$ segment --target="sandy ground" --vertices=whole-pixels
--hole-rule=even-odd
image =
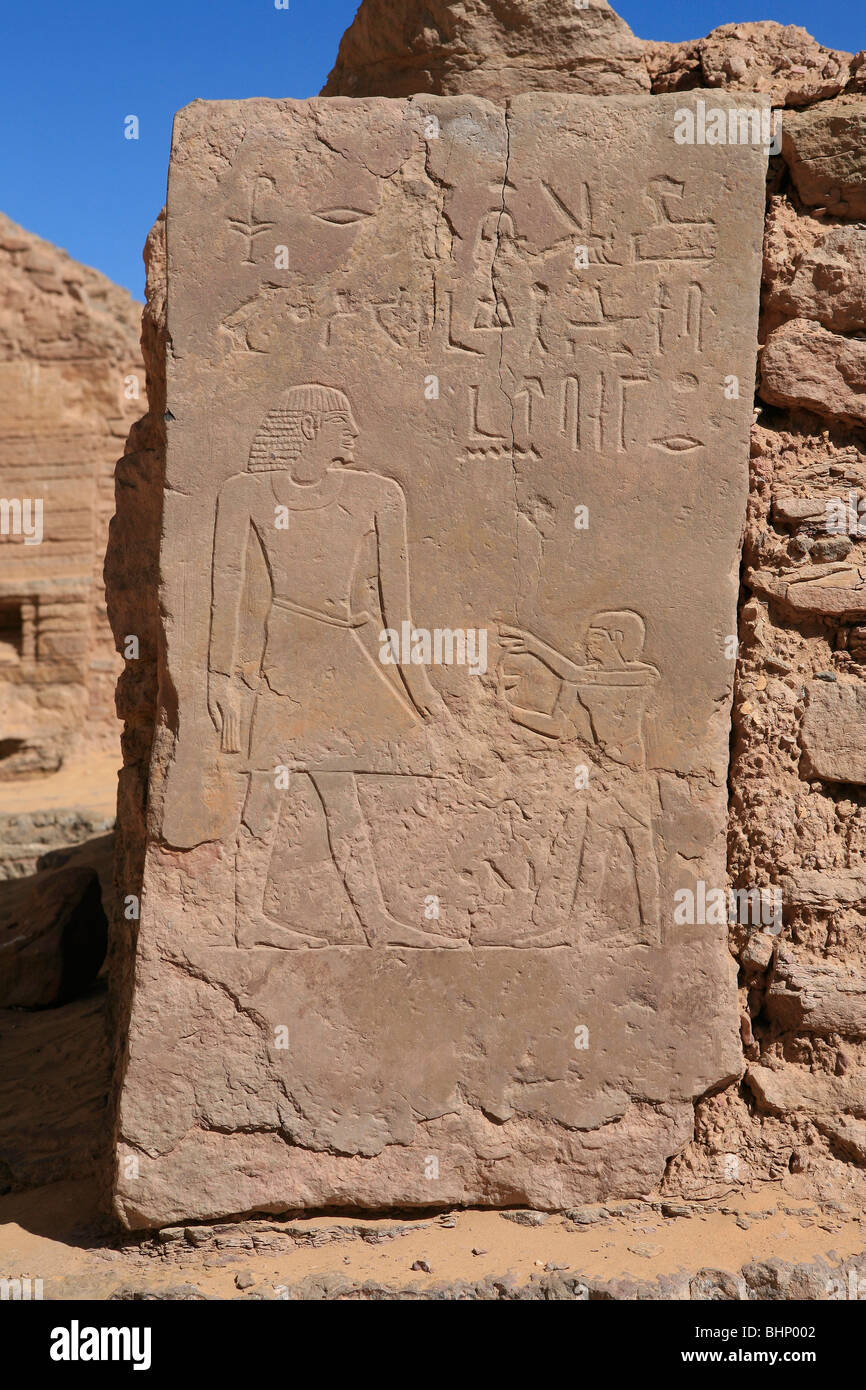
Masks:
[[[123,1289],[175,1295],[182,1285],[214,1298],[281,1297],[280,1291],[313,1276],[331,1275],[403,1289],[512,1274],[521,1284],[552,1270],[599,1279],[631,1278],[651,1282],[661,1275],[710,1267],[735,1273],[745,1264],[774,1257],[793,1263],[810,1262],[820,1256],[834,1266],[866,1250],[866,1214],[828,1209],[776,1189],[736,1193],[721,1199],[721,1210],[671,1216],[630,1202],[628,1214],[612,1215],[601,1208],[580,1209],[590,1224],[581,1226],[560,1215],[543,1216],[474,1210],[410,1218],[313,1217],[282,1222],[274,1219],[181,1230],[118,1247],[96,1236],[88,1185],[67,1183],[0,1198],[0,1277],[42,1279],[45,1299],[106,1299]],[[251,1242],[275,1239],[296,1242],[291,1249],[256,1252]],[[412,1269],[419,1260],[430,1269]]]
[[[24,815],[76,808],[96,816],[113,817],[116,809],[117,779],[120,762],[119,750],[106,752],[98,751],[68,762],[56,773],[46,777],[0,782],[0,815]]]
[[[819,1258],[836,1267],[856,1256],[866,1266],[866,1200],[852,1189],[843,1200],[824,1200],[795,1178],[753,1189],[719,1190],[710,1199],[581,1208],[576,1221],[563,1215],[470,1210],[443,1214],[370,1218],[331,1215],[283,1220],[277,1218],[185,1228],[120,1243],[100,1219],[92,1182],[62,1182],[0,1197],[0,1279],[40,1279],[45,1299],[107,1299],[123,1291],[177,1297],[200,1295],[222,1299],[275,1298],[315,1277],[423,1292],[459,1281],[512,1278],[520,1285],[556,1273],[596,1281],[635,1280],[650,1284],[664,1276],[710,1268],[736,1274],[750,1262],[775,1259],[807,1265]],[[14,815],[75,806],[108,817],[113,815],[117,780],[117,754],[108,752],[71,765],[52,777],[0,785],[0,812]]]

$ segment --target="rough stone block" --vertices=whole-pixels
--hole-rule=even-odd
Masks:
[[[866,95],[846,95],[811,110],[785,113],[783,128],[783,154],[801,199],[809,206],[822,205],[832,214],[860,221],[866,216]]]
[[[507,6],[476,1],[456,5],[447,0],[362,0],[357,15],[342,39],[337,60],[322,95],[359,97],[401,97],[427,92],[443,95],[469,94],[499,100],[533,90],[603,95],[650,92],[650,79],[643,44],[604,0],[597,0],[581,8],[554,0],[509,0]]]
[[[761,360],[761,397],[770,404],[810,411],[825,419],[863,426],[866,420],[866,342],[858,338],[846,338],[806,319],[793,319],[774,330],[766,342]]]
[[[801,775],[808,780],[817,779],[833,782],[860,784],[866,783],[866,687],[862,683],[815,680],[808,683],[806,690],[806,706],[801,733]]]
[[[848,974],[830,965],[804,964],[785,957],[777,962],[773,980],[765,1000],[768,1016],[786,1030],[819,1033],[839,1033],[847,1037],[866,1038],[866,983],[861,976]]]
[[[764,287],[762,309],[770,327],[790,317],[816,320],[835,333],[862,333],[866,328],[866,227],[859,225],[827,225],[817,218],[798,213],[786,199],[774,199],[768,218],[765,242]]]
[[[826,1114],[849,1113],[858,1119],[866,1118],[866,1071],[860,1069],[841,1077],[828,1073],[814,1073],[790,1065],[782,1070],[773,1070],[764,1066],[752,1066],[747,1071],[745,1080],[755,1096],[760,1108],[768,1113],[781,1117],[797,1114],[821,1116]]]
[[[817,908],[826,910],[860,904],[866,897],[866,871],[857,868],[825,871],[821,870],[800,870],[796,874],[784,877],[781,884],[784,903],[791,906]]]

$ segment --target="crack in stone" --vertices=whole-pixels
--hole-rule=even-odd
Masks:
[[[514,493],[515,521],[515,551],[517,574],[517,593],[515,601],[515,622],[520,623],[521,588],[522,570],[520,560],[520,524],[519,487],[515,455],[516,444],[514,423],[515,411],[513,398],[504,387],[503,364],[505,341],[505,329],[499,318],[499,298],[497,290],[497,262],[502,244],[501,228],[503,219],[507,214],[506,202],[511,158],[510,101],[504,107],[505,158],[500,205],[496,225],[494,254],[491,263],[491,290],[496,320],[499,324],[499,340],[498,383],[500,392],[508,402],[510,414],[510,456]]]

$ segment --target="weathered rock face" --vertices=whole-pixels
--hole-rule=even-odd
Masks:
[[[802,28],[764,22],[723,25],[702,39],[673,43],[638,40],[604,0],[594,0],[583,9],[555,0],[402,0],[362,0],[357,16],[343,38],[336,63],[322,94],[354,96],[406,96],[419,93],[480,95],[496,101],[527,91],[545,90],[601,95],[652,91],[659,94],[703,88],[766,94],[776,106],[805,107],[846,93],[866,91],[866,54],[851,55],[822,47]]]
[[[102,562],[111,510],[114,461],[133,418],[140,412],[144,381],[138,345],[138,305],[111,282],[0,216],[0,645],[0,780],[56,770],[73,746],[92,746],[117,740],[112,691],[119,667],[105,614]]]
[[[766,332],[792,318],[807,319],[840,334],[866,333],[866,226],[817,219],[804,209],[798,210],[787,198],[777,197],[772,200],[768,214],[765,242],[765,271],[762,316]]]
[[[832,98],[846,91],[863,91],[866,86],[866,53],[855,55],[828,49],[818,43],[802,28],[765,21],[724,25],[712,31],[706,38],[678,43],[645,43],[644,48],[654,93],[705,87],[745,93],[757,92],[768,95],[776,107],[803,107]]]
[[[794,318],[784,323],[768,336],[761,361],[761,395],[768,404],[804,410],[838,423],[866,425],[866,340],[837,334],[810,320]]]
[[[722,881],[729,701],[751,400],[724,391],[726,377],[753,380],[765,156],[761,147],[682,149],[673,142],[675,99],[536,97],[498,108],[477,98],[196,104],[177,118],[169,191],[167,448],[160,562],[160,685],[134,994],[120,1112],[118,1211],[131,1227],[265,1207],[526,1201],[540,1206],[649,1189],[691,1133],[694,1098],[740,1070],[725,921],[674,921],[674,893]],[[654,152],[642,199],[634,198],[634,150]],[[205,244],[224,270],[204,288],[195,270]],[[112,543],[111,573],[124,565],[123,515]]]
[[[839,1033],[850,1038],[866,1039],[866,981],[858,974],[852,974],[836,966],[802,964],[780,952],[771,986],[767,994],[767,1010],[769,1017],[787,1031],[802,1031],[821,1034]]]
[[[799,199],[807,206],[824,208],[830,215],[863,220],[866,216],[866,99],[850,96],[821,105],[820,109],[789,115],[784,126],[783,149]]]
[[[361,97],[377,95],[399,97],[420,93],[449,94],[469,93],[498,101],[528,91],[604,94],[649,92],[650,82],[641,43],[604,0],[595,0],[583,10],[557,0],[419,0],[395,5],[392,0],[364,0],[352,25],[343,37],[336,63],[322,94]]]

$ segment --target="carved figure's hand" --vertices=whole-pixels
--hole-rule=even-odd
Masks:
[[[500,639],[502,647],[512,655],[527,655],[538,656],[540,643],[532,634],[518,628],[502,625],[500,629]]]
[[[230,676],[220,673],[211,672],[209,676],[208,689],[208,709],[221,741],[221,751],[228,753],[240,752],[240,723],[238,694],[234,680]]]

